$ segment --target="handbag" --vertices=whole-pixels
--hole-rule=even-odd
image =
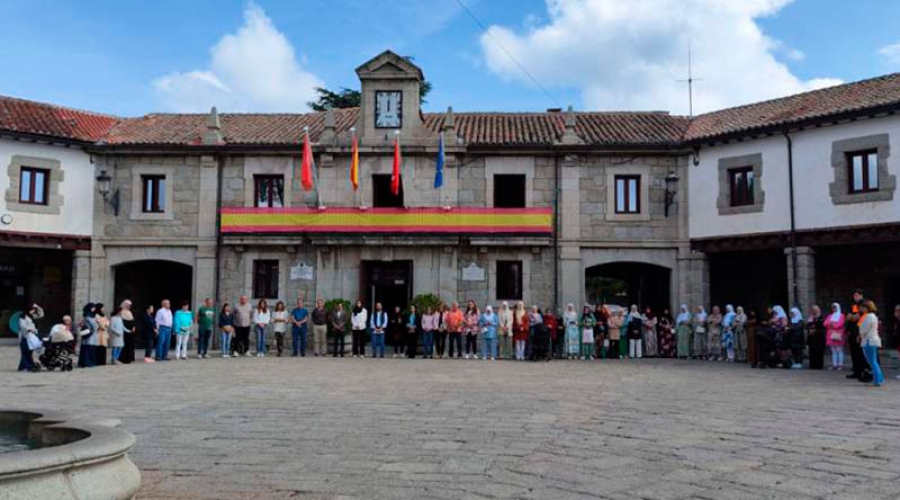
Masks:
[[[832,331],[829,335],[829,339],[834,342],[842,342],[843,340],[843,334],[840,334],[842,333],[836,331]]]
[[[41,341],[38,336],[31,332],[30,332],[25,335],[26,340],[29,350],[34,351],[40,349],[43,345]]]

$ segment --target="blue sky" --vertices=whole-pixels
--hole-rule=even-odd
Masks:
[[[530,111],[571,104],[578,109],[664,109],[679,113],[687,112],[686,90],[676,80],[685,76],[688,39],[694,48],[697,110],[704,111],[900,70],[900,38],[900,2],[888,0],[607,0],[488,0],[462,0],[489,29],[486,33],[452,0],[304,1],[259,0],[255,3],[204,0],[148,2],[5,0],[3,5],[4,29],[0,31],[0,93],[127,116],[151,112],[203,110],[213,103],[227,111],[302,111],[312,85],[357,87],[354,67],[386,48],[414,57],[435,87],[425,110],[511,110]],[[517,61],[549,92],[549,97],[518,68]]]

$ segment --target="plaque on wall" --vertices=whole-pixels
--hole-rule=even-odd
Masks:
[[[485,281],[485,270],[479,267],[475,262],[471,262],[468,266],[462,268],[462,281]]]
[[[294,280],[311,281],[314,279],[314,267],[301,262],[296,266],[290,267],[290,280]]]

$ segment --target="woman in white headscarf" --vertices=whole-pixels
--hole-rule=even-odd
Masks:
[[[640,359],[642,356],[642,329],[644,320],[644,316],[639,311],[637,305],[632,305],[627,318],[629,347],[629,357],[632,359]]]
[[[838,303],[831,304],[831,314],[826,317],[824,321],[824,325],[826,329],[826,344],[830,349],[832,357],[832,370],[842,370],[844,362],[844,347],[846,342],[845,321],[845,316],[842,312],[841,307]]]
[[[685,303],[680,306],[680,311],[676,319],[677,353],[678,359],[688,359],[691,354],[691,346],[693,334],[691,325],[692,317],[689,308]]]
[[[580,353],[579,319],[573,303],[569,303],[566,307],[566,311],[564,315],[565,331],[565,337],[566,353],[567,359],[576,359]]]
[[[790,369],[803,369],[804,332],[804,320],[802,312],[798,308],[794,307],[790,311],[789,342],[792,363],[790,365]]]
[[[722,320],[722,332],[721,341],[722,347],[726,353],[728,363],[734,362],[735,357],[734,340],[734,329],[736,313],[732,304],[728,304],[726,307],[726,312]]]
[[[735,358],[737,362],[747,362],[748,346],[748,337],[747,326],[748,318],[742,306],[738,306],[736,309],[736,313],[734,321],[734,330]]]
[[[693,355],[694,359],[706,359],[708,354],[707,347],[707,324],[708,316],[703,306],[697,306],[693,321]]]

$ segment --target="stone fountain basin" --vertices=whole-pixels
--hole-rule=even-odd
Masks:
[[[120,421],[89,419],[59,412],[0,410],[0,428],[15,428],[26,425],[28,439],[35,447],[31,449],[0,454],[0,500],[128,500],[134,498],[141,484],[140,472],[127,455],[135,443],[134,435],[118,428]]]

